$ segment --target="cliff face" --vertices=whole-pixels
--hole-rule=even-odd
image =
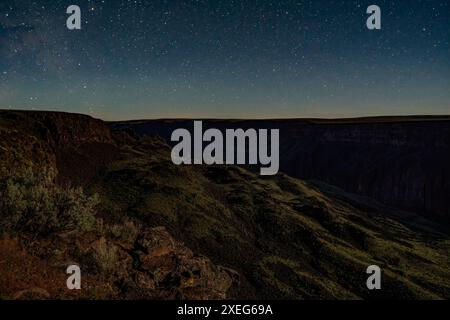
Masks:
[[[84,115],[59,112],[23,111],[16,111],[0,110],[0,128],[8,129],[8,131],[4,130],[4,134],[16,132],[20,131],[21,134],[32,134],[38,136],[53,146],[60,147],[66,145],[78,146],[86,142],[112,143],[111,135],[108,127],[100,120]]]
[[[355,124],[318,124],[306,125],[289,137],[285,137],[282,146],[282,170],[291,175],[305,179],[317,179],[341,187],[348,191],[372,197],[384,203],[396,207],[415,211],[435,218],[449,220],[450,214],[450,172],[448,164],[450,163],[450,122],[432,122],[377,123]]]
[[[70,177],[72,182],[76,184],[83,183],[90,179],[103,164],[115,158],[117,151],[112,139],[110,130],[103,121],[84,115],[55,112],[13,111],[0,111],[0,161],[5,168],[11,168],[32,163],[54,167],[59,171],[62,177]]]
[[[77,147],[85,143],[112,143],[111,134],[109,128],[105,125],[103,121],[85,115],[75,114],[71,114],[51,112],[37,112],[28,114],[30,118],[37,122],[42,124],[41,132],[49,137],[49,141],[59,147],[69,146],[69,145]]]
[[[280,170],[292,176],[303,179],[320,180],[352,192],[371,197],[391,206],[414,211],[423,215],[442,220],[450,221],[450,158],[450,119],[443,117],[395,117],[391,118],[372,118],[349,120],[285,120],[263,121],[226,121],[220,120],[204,121],[204,127],[229,128],[280,128]],[[159,135],[169,141],[172,130],[179,127],[191,129],[193,121],[183,120],[175,121],[169,120],[128,122],[110,124],[114,127],[129,127],[140,134]]]

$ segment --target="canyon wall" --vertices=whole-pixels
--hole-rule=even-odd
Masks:
[[[3,167],[10,168],[29,166],[37,166],[41,168],[51,167],[57,170],[62,181],[69,180],[75,184],[83,184],[93,177],[103,164],[117,157],[117,151],[110,130],[104,122],[86,115],[57,112],[21,111],[0,110],[0,162]]]
[[[331,124],[307,124],[289,137],[285,136],[282,143],[281,167],[284,172],[303,179],[317,179],[342,188],[348,191],[371,197],[391,206],[414,211],[424,215],[449,221],[450,214],[450,122],[443,121],[421,122]]]

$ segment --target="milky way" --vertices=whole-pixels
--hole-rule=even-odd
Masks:
[[[120,119],[166,117],[254,117],[259,118],[282,117],[335,117],[401,114],[450,114],[450,7],[448,1],[317,1],[175,1],[100,1],[18,1],[2,0],[0,4],[0,108],[45,109],[87,113],[106,119]],[[80,5],[82,16],[82,29],[70,31],[66,27],[66,8],[72,4]],[[382,14],[382,29],[371,31],[366,28],[367,8],[371,3],[380,6]]]

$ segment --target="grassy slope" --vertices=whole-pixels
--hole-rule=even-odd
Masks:
[[[230,166],[212,167],[176,167],[170,161],[168,147],[162,142],[150,138],[122,146],[123,153],[121,159],[112,163],[93,185],[91,190],[100,193],[105,204],[105,211],[113,217],[124,213],[148,225],[165,225],[172,233],[191,247],[208,256],[215,262],[237,269],[242,275],[242,287],[234,293],[236,297],[283,298],[356,298],[379,297],[404,298],[448,298],[450,294],[449,236],[431,231],[436,227],[414,215],[408,216],[408,222],[400,220],[393,211],[373,201],[346,194],[338,189],[318,183],[307,183],[281,174],[273,178],[262,178],[242,169]],[[383,268],[383,291],[369,293],[365,287],[366,266],[376,264]]]

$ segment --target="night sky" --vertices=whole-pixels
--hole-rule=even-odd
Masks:
[[[0,0],[0,108],[55,110],[85,113],[108,120],[165,117],[215,117],[238,118],[305,117],[346,117],[376,115],[424,114],[450,114],[450,5],[448,0],[344,1],[255,1],[217,0],[179,1],[175,0],[97,1],[78,0],[60,1]],[[382,12],[382,30],[369,31],[366,27],[366,8],[372,4],[380,5]],[[66,8],[72,4],[79,5],[82,13],[82,30],[69,31],[66,27]]]

